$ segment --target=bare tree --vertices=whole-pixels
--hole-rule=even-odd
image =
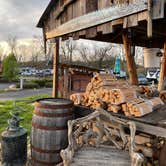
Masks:
[[[22,62],[25,61],[25,56],[27,56],[28,52],[28,46],[27,46],[23,44],[22,44],[18,46],[17,49],[17,53],[16,57],[18,62]]]
[[[47,46],[46,45],[47,48],[44,59],[46,60],[44,61],[48,61],[52,59],[52,43],[48,41],[46,44]]]
[[[10,49],[10,52],[16,54],[17,41],[17,37],[15,36],[9,35],[7,41],[7,43]]]
[[[29,49],[29,53],[31,56],[31,60],[34,66],[36,66],[39,61],[40,60],[45,59],[44,46],[42,41],[42,37],[38,36],[34,36],[32,40],[32,41],[31,45]]]
[[[65,45],[64,43],[61,43],[60,51],[61,49],[60,53],[61,51],[61,55],[60,60],[62,62],[64,62],[68,61],[68,57]]]
[[[112,45],[110,44],[108,45],[107,45],[100,47],[96,47],[96,44],[94,47],[94,54],[92,58],[94,58],[91,60],[95,60],[97,63],[98,68],[101,68],[104,60],[105,60],[110,56],[110,52],[112,49]]]
[[[74,42],[72,38],[69,38],[69,39],[63,42],[61,42],[61,52],[63,60],[62,58],[61,61],[69,61],[71,64],[73,60],[73,55],[74,51],[78,50],[77,49],[77,45],[75,41]]]
[[[78,47],[78,51],[81,56],[82,60],[88,65],[89,65],[91,60],[90,57],[91,54],[89,48],[84,45],[82,45],[79,49]]]
[[[36,50],[36,54],[40,54],[41,57],[42,55],[44,59],[47,60],[48,58],[47,59],[47,54],[45,54],[45,50],[44,46],[43,37],[41,36],[34,35],[33,38],[33,45],[35,46]]]

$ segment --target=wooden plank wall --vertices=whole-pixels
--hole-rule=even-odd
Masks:
[[[44,24],[45,28],[45,31],[48,32],[63,24],[68,21],[72,19],[86,14],[90,12],[91,12],[105,8],[115,5],[120,5],[125,4],[132,3],[140,0],[59,0],[56,4],[56,6],[53,6],[52,10],[51,10],[49,15],[47,19]],[[107,28],[105,27],[109,26],[109,24],[102,27],[99,27],[99,29],[105,33],[103,34],[107,33]]]
[[[165,1],[163,0],[153,0],[153,5],[152,14],[152,18],[155,19],[163,18],[164,16],[164,7]]]

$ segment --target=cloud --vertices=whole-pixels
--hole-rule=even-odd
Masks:
[[[19,38],[30,38],[34,35],[38,35],[41,34],[41,29],[36,28],[36,25],[40,17],[44,11],[49,2],[48,0],[4,0],[0,0],[0,7],[1,5],[0,14],[0,41],[8,40],[7,39],[9,35],[17,36]]]

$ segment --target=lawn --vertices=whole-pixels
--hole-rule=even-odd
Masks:
[[[34,105],[33,104],[36,99],[47,97],[51,97],[49,95],[43,94],[44,95],[35,96],[21,99],[24,100],[20,102],[16,102],[16,105],[26,111],[22,111],[19,109],[13,109],[15,108],[13,102],[14,101],[0,101],[0,133],[2,133],[7,127],[8,126],[7,121],[11,116],[10,115],[10,111],[17,110],[19,110],[20,114],[20,117],[24,118],[20,125],[27,129],[28,129],[28,134],[30,134],[31,125],[32,113],[34,109]],[[30,102],[27,102],[28,101]]]

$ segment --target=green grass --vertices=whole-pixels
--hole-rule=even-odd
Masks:
[[[32,104],[35,102],[29,102],[28,104],[27,100],[30,101],[30,100],[35,101],[35,100],[40,98],[51,97],[48,95],[44,94],[42,95],[36,96],[24,98],[21,100],[25,100],[24,101],[18,102],[15,104],[19,107],[25,110],[25,112],[21,111],[20,112],[20,117],[24,118],[24,120],[20,122],[20,125],[27,129],[28,130],[28,134],[30,134],[31,125],[32,115],[34,109],[34,105]],[[0,101],[0,133],[1,133],[7,128],[8,124],[7,125],[7,120],[10,119],[11,115],[10,117],[10,111],[13,111],[14,107],[13,105],[13,101]]]

